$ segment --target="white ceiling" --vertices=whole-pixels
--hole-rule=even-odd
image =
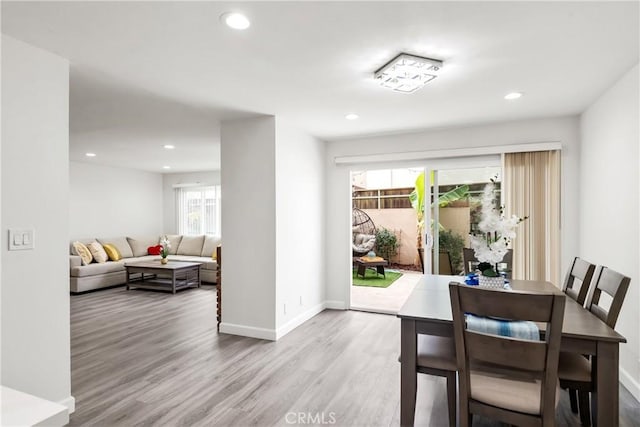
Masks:
[[[639,2],[250,2],[2,2],[2,32],[71,59],[71,160],[87,161],[85,151],[97,152],[96,162],[164,173],[162,165],[169,164],[174,172],[219,168],[219,120],[263,114],[273,114],[325,140],[345,139],[362,135],[580,113],[639,60]],[[401,51],[445,60],[441,76],[413,95],[401,94],[376,86],[371,73]],[[249,29],[240,33],[221,24],[218,16],[227,11],[243,11],[253,23]],[[520,90],[526,95],[518,101],[504,101],[504,94]],[[343,117],[353,111],[361,118],[350,122]],[[168,142],[178,147],[169,153],[161,147]]]

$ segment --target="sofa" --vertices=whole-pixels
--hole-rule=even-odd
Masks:
[[[70,293],[76,293],[125,284],[126,280],[126,273],[125,264],[149,260],[160,260],[160,255],[148,255],[148,249],[158,245],[164,236],[130,237],[120,236],[116,237],[76,239],[70,243]],[[216,247],[221,244],[220,236],[207,236],[165,235],[170,244],[168,257],[169,261],[188,261],[201,263],[200,274],[202,282],[216,283],[216,277],[217,263],[215,259]],[[116,249],[121,259],[117,260],[110,259],[105,261],[99,258],[101,262],[95,261],[85,264],[74,246],[77,241],[87,246],[95,242],[101,245]]]

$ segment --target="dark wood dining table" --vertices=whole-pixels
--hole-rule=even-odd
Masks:
[[[592,356],[596,390],[592,395],[592,403],[595,416],[592,424],[604,427],[615,427],[619,425],[619,343],[625,343],[626,339],[572,299],[568,297],[566,301],[561,343],[561,351],[573,352]],[[460,276],[425,275],[419,282],[397,315],[401,320],[401,392],[400,421],[402,426],[410,426],[414,424],[417,384],[416,357],[417,335],[422,334],[441,336],[453,336],[452,316],[448,286],[450,282],[461,282],[465,279]],[[516,290],[531,292],[562,293],[562,291],[547,281],[510,280],[511,287]]]

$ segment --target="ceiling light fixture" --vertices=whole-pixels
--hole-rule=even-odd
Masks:
[[[512,100],[519,99],[523,94],[519,92],[513,92],[504,96],[504,99],[507,100]]]
[[[374,73],[374,77],[383,86],[399,92],[408,93],[416,91],[430,81],[436,78],[443,65],[443,61],[413,55],[405,53],[401,53],[394,58]]]
[[[91,152],[88,152],[84,155],[87,157],[96,157],[96,154]]]
[[[175,147],[175,146],[170,144],[167,144],[162,147],[169,150],[176,148]]]
[[[354,113],[350,113],[345,116],[345,118],[348,120],[355,120],[359,118],[359,115],[358,115]]]
[[[250,26],[250,22],[248,18],[244,15],[240,13],[233,12],[223,13],[220,18],[225,24],[231,28],[238,30],[242,30],[246,29]]]
[[[162,169],[171,169],[171,166],[166,165],[162,167],[164,168]]]

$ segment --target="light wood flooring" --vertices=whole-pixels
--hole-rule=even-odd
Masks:
[[[281,426],[305,424],[347,426],[399,426],[399,320],[393,316],[351,311],[325,311],[299,327],[276,343],[216,333],[215,289],[210,285],[173,294],[139,290],[126,291],[123,287],[71,296],[71,329],[72,393],[76,399],[76,412],[71,415],[71,425],[133,426]],[[447,426],[445,385],[442,379],[419,374],[416,426]],[[640,405],[621,387],[621,407],[620,426],[640,426]],[[563,392],[557,425],[578,426],[580,420],[568,410],[568,399]],[[476,426],[496,426],[500,424],[477,419]]]

